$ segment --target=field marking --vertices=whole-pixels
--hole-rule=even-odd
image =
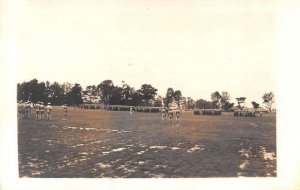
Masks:
[[[127,149],[125,148],[115,148],[117,149],[112,149],[111,153],[112,152],[119,152]]]
[[[189,153],[191,153],[197,150],[201,151],[205,150],[204,146],[200,144],[201,145],[196,145],[188,150],[186,151]]]
[[[101,140],[97,141],[94,141],[86,144],[82,144],[82,143],[70,146],[70,147],[74,148],[78,147],[91,145],[95,144],[99,144],[103,142],[104,141],[99,141]]]
[[[98,163],[95,165],[98,166],[101,168],[110,168],[112,166],[110,164]]]
[[[151,149],[164,149],[168,147],[166,146],[161,146],[155,145],[148,148]]]
[[[130,133],[133,131],[126,130],[110,129],[99,128],[83,127],[84,126],[79,127],[65,126],[49,125],[47,126],[50,128],[56,128],[69,129],[80,130],[95,131],[103,131],[107,132],[120,133]]]

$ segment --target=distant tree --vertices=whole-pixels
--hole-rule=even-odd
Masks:
[[[231,103],[227,101],[222,105],[223,110],[226,111],[231,111],[232,107],[233,109],[234,103]]]
[[[27,101],[31,101],[35,103],[35,102],[40,101],[47,101],[47,97],[45,91],[46,87],[44,82],[40,82],[40,84],[37,79],[34,79],[28,82],[24,82],[20,84],[17,85],[17,98],[18,100]]]
[[[222,97],[218,91],[215,92],[214,91],[211,95],[211,98],[212,102],[218,102]]]
[[[221,98],[223,102],[228,102],[232,99],[231,98],[230,94],[226,91],[222,91],[222,93]]]
[[[82,98],[81,94],[82,96],[82,86],[81,88],[80,84],[76,83],[75,84],[67,93],[66,96],[66,100],[67,104],[72,105],[77,105],[82,103],[83,102]]]
[[[256,109],[259,108],[260,104],[256,103],[258,102],[253,101],[254,102],[251,102],[253,107],[255,110],[256,113]]]
[[[90,96],[95,96],[99,95],[98,88],[94,85],[88,85],[90,86],[86,86],[86,94]]]
[[[181,97],[180,104],[181,102],[181,107],[182,109],[186,109],[186,104],[187,98],[185,97]]]
[[[207,109],[211,108],[212,104],[212,102],[207,101],[203,99],[200,99],[196,101],[196,107],[200,109]]]
[[[150,84],[143,84],[140,89],[139,91],[142,98],[142,100],[144,100],[146,104],[147,105],[148,105],[150,100],[154,100],[155,97],[157,93],[157,89],[155,88]]]
[[[176,90],[175,92],[174,90],[173,96],[178,106],[179,106],[180,101],[182,97],[182,94],[180,90]]]
[[[161,107],[163,104],[162,105],[163,99],[161,96],[157,96],[159,97],[155,98],[153,106],[157,107]]]
[[[170,87],[170,88],[167,89],[167,91],[164,101],[165,106],[167,106],[168,107],[171,102],[172,102],[174,93],[174,89]]]
[[[105,80],[96,87],[99,89],[100,93],[100,97],[102,101],[105,104],[103,105],[108,105],[111,97],[112,95],[111,93],[114,86],[112,80]]]
[[[130,100],[129,98],[130,102],[129,104],[133,106],[140,106],[142,103],[142,97],[139,90],[138,91],[134,91],[132,94]]]
[[[63,88],[64,92],[64,94],[70,93],[68,92],[71,90],[73,86],[74,85],[68,82],[64,82],[61,86]]]
[[[118,87],[119,86],[114,86],[111,91],[111,96],[109,102],[110,105],[121,105],[122,101],[122,88]]]
[[[122,102],[120,102],[124,105],[130,105],[133,98],[133,94],[135,91],[133,87],[130,87],[130,85],[126,84],[125,81],[122,81],[121,97]]]
[[[234,103],[230,103],[230,98],[231,100],[230,94],[226,91],[222,91],[221,100],[222,110],[226,111],[230,111],[234,105]]]
[[[239,109],[242,109],[244,106],[244,102],[245,104],[246,97],[239,97],[235,99],[237,100]]]
[[[47,80],[45,84],[46,89],[49,89],[50,85],[50,82]]]
[[[211,99],[213,104],[213,108],[221,108],[221,101],[222,97],[220,93],[217,91],[215,93],[214,91],[211,95]]]
[[[187,109],[194,109],[195,105],[195,101],[190,97],[187,97],[186,106]]]
[[[60,105],[64,104],[64,100],[65,96],[64,94],[64,90],[61,85],[57,82],[53,82],[55,83],[50,84],[49,88],[51,92],[51,94],[50,92],[48,96],[49,98],[49,102],[50,100],[51,104],[56,105]]]
[[[272,109],[272,105],[274,102],[274,97],[275,97],[273,93],[271,92],[267,93],[265,93],[262,98],[263,100],[263,104],[265,104],[267,109],[269,110],[270,113]]]

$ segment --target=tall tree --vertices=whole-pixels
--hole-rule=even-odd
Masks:
[[[28,82],[24,82],[20,84],[17,85],[17,99],[20,100],[25,101],[29,101],[27,100],[34,102],[34,103],[38,101],[46,101],[47,99],[45,91],[45,84],[46,83],[42,82],[39,83],[37,79],[34,79]]]
[[[267,93],[265,93],[262,98],[263,100],[263,104],[265,104],[267,109],[268,109],[270,113],[272,110],[272,105],[274,102],[274,97],[275,97],[273,93],[271,92]]]
[[[259,108],[260,104],[256,103],[258,102],[253,101],[254,102],[251,102],[253,107],[255,110],[256,113],[256,109]]]
[[[122,104],[126,105],[130,105],[132,101],[133,97],[132,98],[134,91],[135,91],[133,87],[130,87],[127,83],[126,85],[125,81],[122,81],[122,87],[121,91],[122,95],[121,100],[122,98]]]
[[[136,90],[138,91],[134,91],[129,99],[130,101],[129,100],[129,105],[136,106],[138,106],[142,104],[142,97],[140,93],[140,90]]]
[[[157,107],[161,107],[163,104],[163,98],[159,95],[156,99],[155,97],[154,105],[153,106]]]
[[[222,97],[220,93],[217,91],[215,93],[214,91],[211,95],[211,99],[213,104],[213,108],[221,108],[221,101]]]
[[[102,101],[105,104],[103,105],[108,105],[111,97],[112,95],[111,93],[114,86],[112,80],[105,80],[97,86],[100,91],[100,97]]]
[[[143,100],[144,100],[147,106],[149,104],[150,100],[154,100],[155,97],[157,93],[157,89],[155,88],[150,84],[143,84],[140,89],[140,91],[139,89],[142,99]]]
[[[222,91],[222,93],[221,98],[223,102],[227,102],[228,100],[228,103],[231,99],[231,98],[230,94],[226,91]]]
[[[51,94],[48,95],[50,95],[49,100],[52,104],[56,105],[60,105],[64,104],[64,90],[61,85],[57,82],[53,82],[49,87],[51,91]]]
[[[66,94],[69,93],[70,89],[71,90],[73,86],[73,84],[68,82],[64,82],[61,87],[64,89],[64,93]]]
[[[96,86],[94,85],[89,85],[87,86],[86,87],[86,94],[90,96],[97,96],[98,94],[98,90]]]
[[[195,105],[195,101],[190,97],[187,97],[186,104],[186,108],[189,109],[194,109]]]
[[[174,93],[174,89],[170,87],[170,88],[167,89],[167,91],[164,104],[166,104],[164,105],[168,107],[171,102],[172,102]]]
[[[66,101],[69,105],[77,105],[82,103],[83,102],[82,98],[81,94],[82,96],[82,86],[81,88],[80,84],[76,83],[75,84],[70,90],[70,91],[67,92],[66,97],[67,98]]]
[[[110,105],[120,105],[122,102],[122,88],[118,87],[119,86],[114,86],[111,90],[111,96],[109,102]]]
[[[173,96],[179,107],[179,105],[180,101],[182,97],[182,94],[180,90],[176,90],[173,94]]]
[[[226,91],[222,91],[221,100],[222,110],[226,111],[230,111],[230,110],[234,105],[234,103],[231,103],[229,102],[231,98],[229,93]]]

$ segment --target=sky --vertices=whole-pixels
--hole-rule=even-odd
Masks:
[[[80,83],[84,87],[88,85],[99,85],[103,80],[110,79],[118,86],[123,81],[137,89],[144,83],[152,84],[158,90],[158,94],[164,96],[169,86],[182,92],[183,96],[191,97],[195,100],[202,99],[210,100],[210,94],[215,91],[228,91],[234,103],[236,97],[244,96],[249,106],[252,100],[262,104],[262,94],[273,91],[276,97],[276,54],[277,32],[276,7],[269,8],[258,1],[230,1],[226,3],[218,3],[219,1],[114,1],[62,1],[50,0],[46,1],[32,0],[25,2],[18,16],[17,45],[19,54],[17,68],[17,81],[22,82],[36,78],[40,81]]]

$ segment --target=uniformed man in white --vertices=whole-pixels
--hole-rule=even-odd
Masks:
[[[177,125],[179,124],[180,110],[178,108],[175,113],[176,117],[176,121]]]
[[[52,109],[50,101],[46,107],[47,119],[47,120],[51,120],[51,113]]]
[[[165,107],[162,107],[161,112],[161,117],[162,123],[164,123],[164,119],[166,116],[166,111]]]
[[[169,124],[173,123],[172,122],[173,114],[173,110],[168,110]]]
[[[65,119],[67,115],[67,104],[64,104],[63,108],[64,114]]]
[[[36,119],[38,120],[39,119],[40,109],[39,108],[40,106],[38,101],[37,103],[35,103],[34,107],[36,114]]]
[[[45,115],[44,111],[45,107],[43,102],[40,102],[39,107],[40,115],[40,119],[44,119],[42,118],[46,116]]]
[[[133,112],[133,109],[131,105],[130,107],[130,112],[131,116]]]

